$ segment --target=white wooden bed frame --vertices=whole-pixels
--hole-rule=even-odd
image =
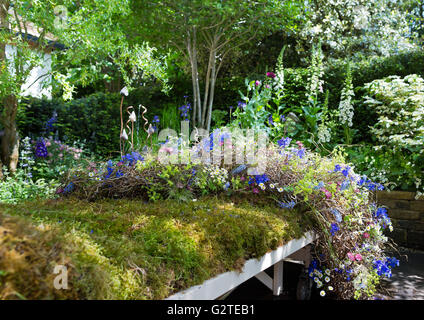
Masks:
[[[308,265],[310,261],[310,253],[308,245],[316,239],[316,235],[312,232],[306,232],[302,238],[292,240],[273,251],[267,253],[259,259],[251,259],[246,262],[241,272],[233,271],[223,273],[198,285],[192,287],[177,293],[167,298],[166,300],[212,300],[226,297],[230,293],[238,286],[254,276],[274,292],[272,293],[277,296],[281,294],[283,289],[283,262],[286,261]],[[273,265],[274,277],[272,278],[264,271]]]

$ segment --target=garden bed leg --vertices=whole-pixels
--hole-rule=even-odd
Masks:
[[[278,296],[282,293],[283,289],[283,265],[284,261],[282,260],[274,265],[273,287],[273,295]]]

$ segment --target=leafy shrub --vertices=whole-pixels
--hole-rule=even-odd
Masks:
[[[371,82],[365,86],[368,94],[365,98],[365,104],[374,109],[378,116],[377,121],[371,129],[376,141],[373,151],[366,162],[371,165],[368,170],[374,171],[374,175],[393,183],[393,187],[404,189],[409,189],[414,186],[422,191],[424,172],[424,151],[423,147],[424,135],[424,80],[418,76],[413,74],[405,77],[393,76]]]

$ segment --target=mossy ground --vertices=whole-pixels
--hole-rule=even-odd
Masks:
[[[169,200],[152,203],[132,200],[106,200],[91,202],[72,199],[29,202],[16,205],[0,205],[0,299],[162,299],[181,290],[200,283],[220,273],[241,268],[246,259],[258,257],[292,239],[301,237],[308,227],[308,219],[296,210],[285,210],[265,201],[253,201],[242,198],[208,197],[191,202],[181,203]],[[69,290],[58,290],[53,288],[53,269],[56,264],[67,265]]]

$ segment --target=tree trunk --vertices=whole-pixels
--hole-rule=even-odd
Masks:
[[[4,30],[9,28],[8,19],[8,13],[9,7],[10,5],[8,0],[0,0],[0,27],[3,31]],[[6,59],[6,44],[3,40],[0,43],[0,64],[2,64]],[[0,180],[4,179],[3,178],[3,171],[2,173],[3,165],[3,156],[2,148],[0,148]],[[0,121],[2,122],[4,106],[5,101],[4,97],[0,97]],[[3,133],[0,137],[0,144],[4,139],[4,137],[1,137],[4,135],[4,131]]]
[[[7,166],[10,172],[13,173],[16,171],[18,163],[19,157],[19,138],[17,130],[16,121],[16,116],[18,105],[17,99],[14,95],[10,95],[4,99],[3,98],[3,103],[5,110],[4,114],[2,118],[2,123],[4,127],[4,134],[1,141],[1,160],[3,165]]]
[[[216,53],[214,49],[213,56],[212,64],[211,77],[210,89],[209,102],[207,114],[207,119],[205,125],[208,131],[210,130],[211,120],[212,109],[213,105],[214,95],[214,91],[216,80],[217,75],[216,66]]]

